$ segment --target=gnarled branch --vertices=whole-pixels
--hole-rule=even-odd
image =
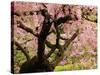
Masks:
[[[51,55],[56,49],[57,47],[60,51],[61,53],[62,51],[63,50],[58,48],[61,48],[59,44],[59,39],[67,40],[69,39],[65,39],[60,36],[60,33],[58,27],[60,24],[66,22],[67,19],[67,21],[71,19],[71,17],[69,16],[64,16],[66,17],[61,17],[58,19],[54,21],[54,25],[56,30],[57,35],[55,36],[57,37],[56,42],[56,46],[55,44],[52,48],[51,46],[51,50],[46,56],[46,58],[50,57]],[[46,40],[46,42],[47,42],[47,41]]]
[[[28,25],[21,20],[16,21],[20,24],[19,25],[18,27],[19,27],[32,34],[37,37],[38,37],[38,35],[34,33],[32,29],[26,26]]]
[[[79,33],[79,28],[73,35],[71,38],[72,39],[66,40],[66,41],[64,45],[63,46],[59,46],[59,49],[63,50],[62,51],[61,56],[56,58],[56,60],[51,63],[55,66],[57,66],[58,63],[63,59],[65,50],[67,49],[65,48],[69,48],[68,47],[73,40],[77,37]]]
[[[49,48],[51,48],[55,46],[56,45],[51,44],[50,42],[46,40],[45,43]]]
[[[30,59],[30,57],[23,47],[19,44],[21,43],[18,43],[18,41],[14,39],[14,42],[17,47],[23,52],[28,62]]]

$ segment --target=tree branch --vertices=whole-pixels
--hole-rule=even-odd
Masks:
[[[38,37],[38,52],[37,53],[39,61],[42,62],[44,61],[44,57],[45,45],[45,41],[47,37],[52,24],[50,15],[49,14],[47,10],[45,9],[41,10],[42,17],[43,15],[44,17],[44,19],[42,28],[40,33]]]
[[[28,54],[24,49],[18,42],[18,41],[14,39],[14,42],[17,47],[23,52],[28,62],[30,60],[30,56]]]
[[[51,44],[50,42],[46,40],[45,43],[49,48],[51,48],[55,46],[56,45]]]
[[[48,59],[55,50],[56,48],[55,44],[51,49],[51,51],[46,55],[46,59],[47,57]]]
[[[54,22],[56,25],[60,25],[61,23],[65,23],[67,21],[72,20],[72,17],[70,16],[64,16],[66,17],[61,17],[54,21]]]
[[[27,40],[20,44],[25,44],[30,41],[32,41],[32,39],[29,39]]]
[[[56,46],[55,44],[52,48],[51,46],[51,51],[47,54],[46,58],[50,57],[53,52],[54,52],[57,47],[61,53],[62,51],[63,50],[58,48],[61,48],[59,44],[59,39],[62,39],[67,40],[69,39],[65,39],[60,36],[60,31],[59,33],[58,25],[60,25],[62,23],[66,22],[66,20],[70,20],[71,18],[68,16],[64,16],[66,17],[61,17],[58,19],[54,21],[54,26],[56,30],[57,36],[56,34],[57,39],[56,40]]]
[[[38,35],[34,33],[32,29],[26,26],[28,25],[21,20],[16,21],[20,24],[19,25],[18,27],[19,27],[32,34],[37,37],[38,37]]]
[[[64,38],[60,36],[60,39],[63,40],[69,40],[66,38]]]
[[[66,40],[66,41],[64,45],[63,46],[59,46],[59,49],[63,50],[62,51],[61,56],[56,58],[56,60],[51,63],[55,66],[57,66],[57,65],[63,58],[65,56],[64,53],[66,49],[67,47],[68,49],[68,47],[73,40],[77,37],[79,33],[79,28],[73,35],[71,38],[72,39]]]

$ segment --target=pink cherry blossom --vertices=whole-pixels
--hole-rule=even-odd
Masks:
[[[66,61],[67,60],[62,60],[59,64],[61,65],[65,65]]]

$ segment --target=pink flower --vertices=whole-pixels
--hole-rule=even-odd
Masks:
[[[71,56],[77,56],[82,55],[86,52],[83,50],[79,51],[81,50],[72,50],[71,52]]]
[[[85,64],[87,61],[87,59],[85,58],[83,58],[79,61],[83,64]]]
[[[60,65],[65,65],[66,61],[67,60],[62,60],[60,63]]]
[[[71,56],[77,56],[78,54],[78,50],[72,50],[71,52]]]
[[[85,52],[86,51],[82,50],[79,52],[79,55],[83,55]]]
[[[88,50],[87,52],[91,54],[96,55],[96,52],[93,50]]]

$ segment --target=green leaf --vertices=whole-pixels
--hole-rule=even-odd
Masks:
[[[96,22],[97,20],[97,16],[93,15],[89,15],[91,16],[88,16],[88,19],[91,21]]]
[[[56,66],[54,70],[55,71],[61,71],[72,70],[73,68],[73,64],[66,64],[68,65],[60,66]]]
[[[75,70],[79,70],[83,69],[83,66],[80,64],[74,64],[73,69]]]
[[[72,70],[73,68],[73,64],[68,64],[64,66],[65,68],[65,70]]]
[[[54,70],[55,71],[64,71],[65,70],[64,66],[56,66]]]

